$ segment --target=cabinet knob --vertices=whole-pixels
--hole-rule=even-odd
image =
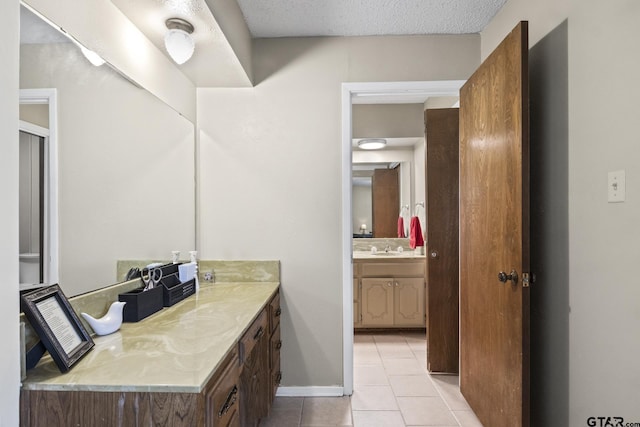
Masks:
[[[262,326],[261,326],[257,332],[254,336],[254,340],[258,340],[263,336],[264,332],[264,330]]]
[[[390,282],[388,282],[387,285],[388,287],[392,287],[392,283]]]

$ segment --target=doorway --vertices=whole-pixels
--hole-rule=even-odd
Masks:
[[[20,94],[20,123],[19,127],[21,150],[20,185],[22,189],[20,215],[20,255],[18,260],[20,267],[20,291],[25,291],[45,285],[58,282],[58,203],[57,178],[58,174],[57,155],[57,94],[55,89],[21,89]]]
[[[353,104],[364,100],[368,103],[417,103],[422,102],[429,97],[457,97],[464,81],[435,81],[431,82],[382,82],[360,83],[343,83],[342,88],[342,226],[342,247],[343,319],[343,369],[344,395],[353,395],[354,373],[354,340],[353,321],[354,317],[353,292],[353,285],[352,238],[353,234],[352,197],[352,110]]]

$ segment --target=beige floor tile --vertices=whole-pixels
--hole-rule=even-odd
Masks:
[[[459,426],[457,421],[444,403],[440,397],[397,397],[398,403],[404,419],[407,426]]]
[[[406,343],[406,338],[400,334],[398,333],[384,333],[380,334],[375,334],[374,336],[374,340],[377,344],[382,343],[397,343],[399,342]]]
[[[401,414],[399,411],[353,411],[353,415],[354,427],[405,427],[405,424]]]
[[[300,411],[302,410],[302,408],[304,397],[285,397],[279,396],[274,399],[271,410],[294,410],[296,409]]]
[[[396,359],[388,358],[383,358],[383,364],[386,372],[388,376],[395,375],[421,375],[426,373],[425,369],[415,358],[409,359],[404,359],[400,358]]]
[[[260,427],[299,427],[301,419],[301,415],[303,402],[304,398],[290,397],[276,397],[273,403],[269,417],[260,421]]]
[[[467,411],[453,411],[454,416],[456,417],[461,427],[483,427],[482,423],[480,422],[475,414],[471,409]]]
[[[282,410],[278,411],[272,411],[268,418],[260,420],[260,427],[299,427],[301,419],[301,412],[294,410]]]
[[[394,393],[396,397],[419,396],[439,396],[439,394],[429,377],[425,373],[425,375],[390,376],[388,378]]]
[[[375,343],[372,338],[371,340],[363,341],[360,342],[354,341],[354,349],[377,349],[376,343]]]
[[[390,386],[360,386],[354,389],[354,393],[351,397],[351,406],[354,411],[365,410],[398,410],[396,399]]]
[[[304,399],[302,410],[302,415],[301,426],[352,426],[350,401],[349,397],[310,397]]]
[[[354,366],[354,384],[356,387],[360,385],[390,385],[385,371],[383,366]]]
[[[412,351],[417,359],[418,358],[426,359],[426,348],[422,349],[420,349],[412,348]]]
[[[376,343],[379,352],[382,358],[415,358],[415,355],[409,346],[406,342],[397,342],[393,343],[387,342],[382,343]]]
[[[374,335],[372,334],[361,334],[355,333],[354,336],[354,345],[356,345],[359,343],[374,343]]]
[[[456,375],[432,375],[431,378],[447,405],[452,411],[463,410],[470,410],[470,407],[461,393],[459,387],[459,377]]]
[[[356,348],[354,351],[354,366],[369,366],[373,365],[378,366],[382,366],[382,360],[376,348],[372,349],[365,349]]]

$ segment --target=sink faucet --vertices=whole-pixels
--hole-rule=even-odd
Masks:
[[[386,245],[384,250],[385,250],[386,253],[388,253],[391,249],[390,245]]]

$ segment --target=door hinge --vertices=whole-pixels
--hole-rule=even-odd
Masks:
[[[535,283],[536,279],[535,273],[523,273],[522,278],[522,283],[525,288],[531,286],[529,285]]]

